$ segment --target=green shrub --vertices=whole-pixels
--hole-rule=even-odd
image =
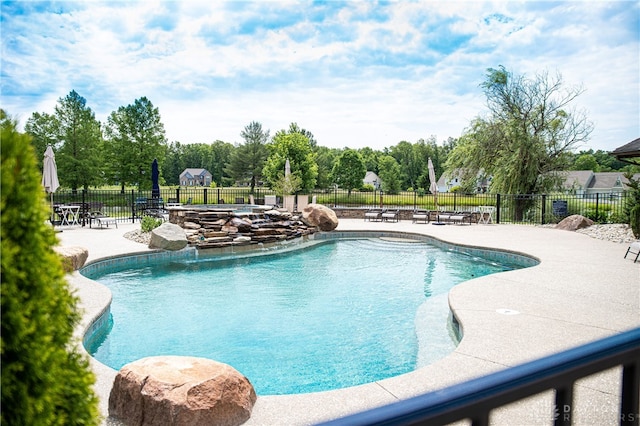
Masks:
[[[371,184],[363,184],[362,188],[361,189],[362,192],[373,192],[375,189],[373,185]]]
[[[587,207],[584,211],[583,216],[587,217],[597,223],[607,223],[608,214],[609,212],[601,208],[596,212],[596,209],[592,207]]]
[[[161,225],[164,222],[160,219],[149,216],[144,216],[141,221],[141,230],[144,232],[150,232],[154,229]]]
[[[100,423],[98,401],[91,388],[96,379],[89,368],[89,362],[73,338],[74,329],[81,317],[76,306],[77,300],[72,294],[65,279],[60,257],[52,250],[57,241],[53,228],[45,222],[49,211],[43,200],[45,196],[40,182],[41,178],[29,137],[16,131],[14,123],[3,123],[1,131],[1,263],[1,401],[0,424],[5,425],[96,425]]]

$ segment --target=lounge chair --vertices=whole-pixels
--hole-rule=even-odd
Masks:
[[[367,221],[382,221],[382,214],[384,210],[380,209],[371,209],[364,213],[366,214],[365,215],[364,220]]]
[[[442,212],[438,214],[438,222],[442,222],[457,223],[461,224],[467,221],[471,226],[472,220],[472,214],[469,212]]]
[[[413,214],[412,219],[413,223],[417,223],[422,221],[424,224],[428,223],[430,218],[429,215],[429,211],[425,210],[415,210]]]
[[[624,257],[626,259],[627,255],[630,254],[635,255],[634,263],[637,262],[640,256],[640,241],[639,241],[631,243]]]
[[[383,211],[382,215],[381,216],[383,221],[388,222],[398,222],[399,220],[399,210],[395,209],[397,210],[389,210]]]
[[[90,228],[91,228],[94,221],[102,228],[105,224],[108,228],[110,224],[114,224],[117,229],[118,227],[116,219],[110,216],[104,214],[100,211],[94,211],[89,213],[88,220],[89,218],[89,224]]]

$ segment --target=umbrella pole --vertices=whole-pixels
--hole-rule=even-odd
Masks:
[[[50,193],[51,207],[51,214],[50,221],[52,226],[55,226],[54,221],[54,208],[53,193]]]

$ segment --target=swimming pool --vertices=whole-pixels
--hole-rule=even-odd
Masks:
[[[259,257],[235,257],[186,262],[154,262],[142,267],[111,267],[90,277],[108,286],[113,293],[112,316],[109,327],[89,340],[87,348],[98,360],[116,369],[133,360],[152,355],[181,355],[202,356],[230,364],[248,377],[260,395],[301,393],[333,389],[371,382],[411,371],[422,362],[446,356],[455,346],[450,337],[446,319],[448,312],[446,293],[454,284],[482,275],[512,269],[517,266],[444,250],[422,242],[390,241],[368,238],[354,240],[330,241],[305,249]],[[440,320],[416,326],[431,313]]]

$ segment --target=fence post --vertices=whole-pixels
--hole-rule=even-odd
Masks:
[[[208,192],[206,186],[204,189],[203,198],[203,202],[205,205],[208,204]]]
[[[178,188],[180,187],[176,188],[176,194],[175,199],[176,197],[176,202],[178,203],[182,202],[180,200],[180,188]]]
[[[541,221],[541,225],[544,225],[545,223],[546,209],[546,194],[543,194],[542,197],[542,205],[541,210],[542,216]]]
[[[414,188],[414,203],[413,208],[414,206],[414,212],[417,208],[417,192]]]
[[[596,193],[596,208],[594,222],[599,222],[599,193]]]
[[[455,212],[457,209],[457,192],[454,192],[454,196],[453,211]]]
[[[133,189],[131,191],[131,201],[130,199],[131,204],[131,208],[132,216],[131,214],[132,219],[132,223],[135,223],[136,208],[135,201],[135,193]]]
[[[89,209],[87,204],[86,201],[87,190],[83,188],[82,193],[82,200],[80,210],[82,217],[82,227],[86,226],[85,225],[86,215],[89,214]],[[86,210],[85,212],[85,208],[86,206]]]
[[[500,223],[500,219],[501,201],[501,196],[498,192],[498,194],[496,194],[496,224],[498,224]]]

